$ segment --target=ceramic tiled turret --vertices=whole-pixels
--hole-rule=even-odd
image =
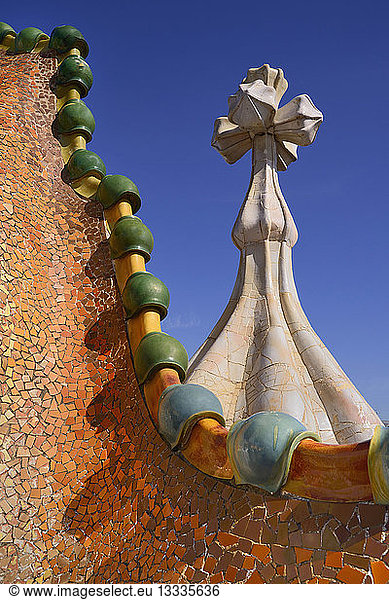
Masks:
[[[288,85],[281,70],[266,65],[250,70],[235,94],[229,97],[229,116],[216,119],[212,144],[229,163],[234,163],[248,150],[252,149],[252,169],[250,186],[233,228],[232,238],[241,255],[238,275],[229,303],[210,335],[194,356],[189,369],[187,382],[205,385],[221,399],[228,424],[261,411],[279,411],[295,417],[310,430],[318,433],[323,441],[342,444],[361,441],[371,438],[375,426],[382,422],[347,377],[312,328],[300,304],[293,277],[291,252],[298,236],[296,227],[279,185],[277,171],[286,169],[297,157],[297,147],[311,144],[324,117],[306,94],[300,95],[278,109],[278,104]]]

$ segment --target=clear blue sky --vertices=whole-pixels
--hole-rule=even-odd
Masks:
[[[227,100],[248,68],[266,63],[283,68],[290,85],[282,103],[301,93],[308,93],[326,118],[313,145],[299,150],[300,158],[279,179],[301,235],[294,253],[295,274],[302,303],[314,327],[359,389],[384,418],[389,418],[389,277],[387,265],[389,245],[388,226],[388,28],[389,10],[387,1],[272,2],[201,0],[191,3],[180,0],[121,2],[21,2],[4,4],[0,18],[18,30],[34,25],[49,33],[58,24],[73,24],[81,30],[91,46],[88,60],[96,79],[87,100],[97,124],[93,141],[87,146],[102,156],[109,172],[126,174],[138,184],[144,201],[140,214],[155,236],[155,250],[148,269],[164,281],[171,291],[171,311],[163,329],[180,340],[191,355],[211,329],[226,304],[235,279],[238,255],[229,234],[248,186],[250,171],[249,155],[231,167],[209,146],[215,118],[227,113]]]

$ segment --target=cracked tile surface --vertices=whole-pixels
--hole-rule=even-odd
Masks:
[[[49,92],[48,81],[55,69],[54,61],[33,55],[7,56],[0,54],[0,220],[1,400],[0,574],[2,582],[207,582],[274,583],[387,582],[389,578],[388,514],[386,508],[369,504],[335,504],[269,496],[246,487],[239,489],[199,473],[169,450],[153,427],[135,379],[125,332],[123,309],[113,276],[99,208],[78,198],[60,179],[62,164],[59,148],[49,129],[55,113],[54,96]]]

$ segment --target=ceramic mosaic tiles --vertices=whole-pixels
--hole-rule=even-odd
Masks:
[[[376,426],[382,424],[378,416],[350,381],[314,331],[302,309],[294,281],[292,265],[292,249],[298,238],[297,228],[280,188],[277,171],[284,171],[297,157],[297,146],[309,146],[314,140],[324,116],[306,94],[301,94],[282,106],[278,105],[288,86],[282,70],[265,65],[249,70],[236,92],[228,98],[229,116],[216,119],[212,144],[230,164],[252,149],[252,170],[249,188],[232,230],[232,238],[241,255],[236,283],[227,307],[211,333],[192,360],[187,381],[208,386],[222,401],[228,425],[262,411],[278,411],[295,417],[309,430],[318,434],[323,442],[345,444],[371,439]]]
[[[55,115],[55,99],[47,85],[56,69],[55,60],[34,54],[0,54],[0,166],[1,328],[1,380],[2,415],[0,421],[2,470],[0,567],[2,582],[222,582],[372,582],[383,583],[389,580],[387,508],[366,503],[343,504],[272,497],[247,486],[238,488],[197,471],[172,452],[154,428],[135,377],[125,329],[125,312],[117,287],[99,205],[79,198],[61,179],[62,162],[59,144],[50,132]]]

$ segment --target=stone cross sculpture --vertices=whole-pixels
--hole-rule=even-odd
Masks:
[[[250,69],[234,95],[229,97],[229,116],[216,119],[212,144],[230,165],[240,159],[248,150],[252,149],[252,173],[248,191],[233,228],[232,238],[241,253],[238,275],[229,303],[210,335],[194,356],[188,372],[187,382],[204,385],[218,396],[222,403],[227,425],[261,411],[277,411],[287,413],[296,418],[310,430],[319,434],[323,442],[343,444],[362,441],[372,437],[375,426],[382,422],[345,374],[312,328],[300,304],[292,272],[291,250],[299,235],[279,185],[277,170],[285,170],[291,162],[297,159],[297,145],[306,146],[313,142],[323,117],[307,94],[299,95],[279,109],[278,105],[288,85],[282,71],[266,64],[261,67]]]

